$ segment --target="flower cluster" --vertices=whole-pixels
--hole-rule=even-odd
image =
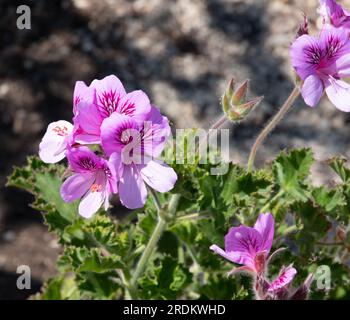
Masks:
[[[350,85],[342,79],[350,76],[350,17],[350,13],[345,10],[333,0],[322,0],[319,11],[322,17],[323,25],[319,35],[315,37],[303,32],[293,43],[290,51],[292,64],[302,82],[301,92],[306,104],[312,107],[316,106],[325,91],[330,101],[340,110],[346,112],[350,112]]]
[[[238,227],[231,227],[225,238],[225,251],[216,245],[212,245],[210,249],[228,260],[244,266],[236,268],[229,272],[229,276],[241,272],[249,273],[254,279],[254,290],[258,299],[266,300],[275,299],[279,300],[284,299],[306,299],[308,295],[313,276],[311,274],[300,287],[296,289],[292,289],[290,285],[297,272],[295,268],[291,265],[282,268],[278,276],[274,280],[269,281],[266,276],[268,264],[275,255],[284,249],[282,248],[278,249],[269,256],[273,241],[274,233],[274,219],[271,213],[261,213],[253,227],[249,227],[242,225]]]
[[[107,210],[111,194],[118,193],[122,204],[131,209],[142,207],[146,201],[147,195],[146,185],[160,192],[166,192],[172,189],[178,177],[173,169],[156,158],[161,155],[170,132],[169,122],[150,101],[146,94],[140,90],[127,93],[119,79],[112,75],[100,80],[95,80],[87,87],[84,82],[78,81],[75,87],[73,101],[73,124],[63,120],[50,123],[40,145],[39,156],[45,163],[55,163],[67,157],[70,175],[61,186],[61,195],[64,201],[71,202],[80,199],[79,214],[87,218],[91,217],[103,204]],[[98,154],[92,150],[99,150]]]

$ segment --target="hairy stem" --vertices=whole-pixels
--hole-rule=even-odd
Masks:
[[[167,222],[161,213],[162,210],[158,210],[158,220],[157,224],[155,228],[137,265],[132,278],[130,282],[133,292],[137,285],[137,281],[146,268],[146,265],[154,250],[161,236],[165,230],[167,226]],[[168,213],[170,217],[175,216],[178,205],[179,204],[180,196],[179,194],[175,194],[171,197],[168,208]],[[160,201],[155,201],[157,208]],[[157,198],[155,192],[153,195]]]
[[[248,161],[247,167],[248,171],[252,170],[254,166],[254,161],[256,156],[257,150],[259,147],[264,141],[268,135],[283,118],[293,105],[295,101],[298,97],[300,94],[300,90],[298,86],[295,86],[295,87],[281,108],[259,135],[254,144],[251,150]]]
[[[226,114],[223,114],[211,127],[210,129],[218,129],[222,127],[228,120],[228,118]]]

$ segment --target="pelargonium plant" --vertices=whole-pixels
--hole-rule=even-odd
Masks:
[[[220,129],[228,122],[240,124],[257,106],[264,97],[248,98],[248,80],[239,83],[231,79],[222,97],[223,114],[206,133],[198,128],[179,132],[170,127],[168,119],[142,90],[127,93],[121,81],[114,74],[94,81],[88,86],[82,81],[77,82],[73,94],[72,121],[59,120],[50,124],[39,146],[39,157],[28,157],[28,165],[14,170],[7,185],[23,188],[35,196],[33,207],[42,212],[49,231],[55,234],[62,249],[57,265],[57,275],[46,283],[34,299],[249,299],[272,300],[319,299],[345,299],[350,297],[350,171],[344,158],[335,156],[326,163],[339,177],[339,181],[331,186],[313,186],[310,168],[315,162],[311,148],[282,151],[274,160],[257,169],[254,164],[259,147],[301,95],[306,105],[316,108],[324,92],[332,104],[342,112],[350,112],[350,85],[346,82],[350,75],[350,13],[333,0],[321,0],[318,11],[322,21],[322,29],[310,35],[307,19],[302,23],[290,47],[291,63],[295,72],[295,87],[278,112],[260,133],[252,147],[246,166],[232,163],[221,155],[230,144],[221,143],[221,153],[211,141],[212,134],[219,130],[222,137],[228,136]],[[124,206],[132,212],[119,214]]]

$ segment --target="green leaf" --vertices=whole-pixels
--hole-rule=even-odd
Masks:
[[[325,187],[318,187],[313,190],[312,194],[317,204],[321,206],[325,211],[330,212],[334,211],[334,210],[344,206],[346,205],[346,200],[344,196],[340,190],[338,189],[332,189],[330,190]]]
[[[345,166],[347,165],[345,165],[347,161],[346,159],[339,157],[335,157],[328,161],[329,165],[334,171],[342,180],[345,184],[346,183],[350,181],[350,169]]]
[[[289,153],[283,152],[279,155],[273,163],[273,173],[277,184],[280,188],[286,194],[292,199],[296,201],[307,201],[310,195],[305,179],[307,178],[309,174],[310,168],[314,161],[313,156],[311,149],[301,149],[299,150],[293,150]]]
[[[82,272],[105,273],[106,272],[112,271],[118,268],[123,268],[124,266],[121,260],[120,256],[116,255],[103,256],[100,250],[96,249],[81,248],[73,247],[68,247],[65,252],[65,254],[70,260],[74,270],[79,273]]]
[[[35,175],[36,181],[35,186],[43,199],[48,203],[53,204],[63,219],[68,220],[66,221],[72,222],[77,216],[77,203],[67,203],[62,200],[60,193],[60,188],[62,184],[62,180],[56,175],[51,173],[38,173]]]
[[[47,281],[42,288],[42,293],[34,295],[31,299],[40,300],[68,300],[66,299],[72,300],[76,300],[80,299],[79,291],[76,283],[74,279],[74,276],[70,275],[68,276],[60,275]]]
[[[147,272],[139,281],[139,286],[143,289],[142,294],[143,299],[176,299],[181,292],[191,281],[192,277],[188,270],[187,270],[176,260],[166,255],[160,262],[159,260],[159,265],[148,266]]]

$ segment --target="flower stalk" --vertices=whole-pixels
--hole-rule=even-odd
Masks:
[[[293,105],[296,100],[299,96],[300,95],[300,91],[299,86],[296,85],[290,95],[285,102],[281,108],[264,129],[259,135],[254,144],[251,150],[248,161],[247,168],[248,171],[252,171],[254,167],[254,162],[258,148],[264,141],[269,134],[283,118],[287,113]]]
[[[137,265],[132,278],[130,282],[131,290],[134,291],[137,285],[137,281],[146,268],[146,265],[154,250],[161,236],[165,230],[168,223],[166,219],[164,219],[164,214],[162,214],[162,209],[158,211],[158,221],[156,226],[144,251]],[[169,202],[168,209],[168,213],[169,217],[174,217],[176,213],[180,198],[180,194],[173,194]],[[158,207],[159,201],[155,201],[157,209]],[[157,196],[153,193],[153,199]]]

